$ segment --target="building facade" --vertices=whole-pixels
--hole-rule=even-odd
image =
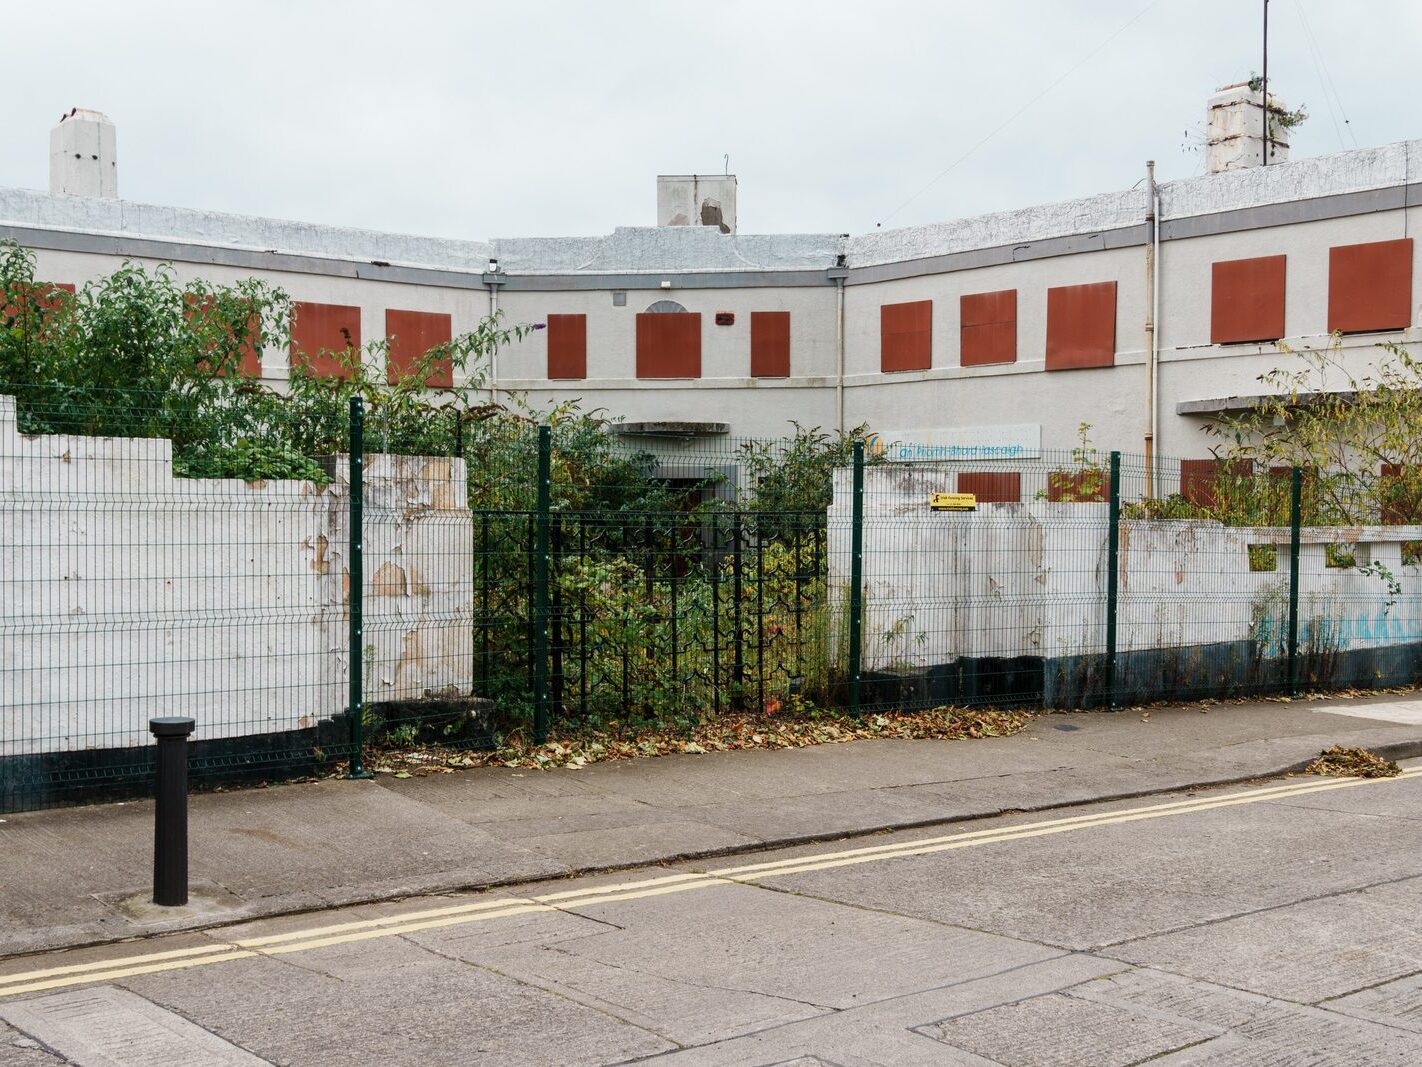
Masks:
[[[34,250],[45,282],[81,286],[129,259],[220,282],[256,275],[282,287],[298,302],[291,351],[262,351],[260,375],[280,384],[294,359],[356,341],[390,336],[395,360],[468,329],[496,310],[509,322],[547,325],[498,353],[487,384],[493,397],[522,394],[535,405],[575,398],[635,425],[678,422],[706,434],[781,436],[798,424],[836,430],[866,425],[888,439],[1008,444],[1020,453],[1070,448],[1085,421],[1098,448],[1186,457],[1207,455],[1206,420],[1263,391],[1257,378],[1290,359],[1278,349],[1325,347],[1340,332],[1343,358],[1363,367],[1384,339],[1415,346],[1418,296],[1411,222],[1422,220],[1422,140],[1254,167],[1243,152],[1221,173],[1009,212],[864,235],[736,233],[734,177],[677,176],[661,183],[658,226],[620,228],[605,237],[453,241],[145,205],[118,199],[112,132],[95,113],[74,112],[57,128],[51,151],[53,192],[0,188],[0,234]],[[1235,86],[1229,106],[1250,104]]]

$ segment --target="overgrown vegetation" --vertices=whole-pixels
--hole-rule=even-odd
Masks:
[[[1209,470],[1182,476],[1180,491],[1122,501],[1122,517],[1171,520],[1214,520],[1230,526],[1280,526],[1289,524],[1292,471],[1297,466],[1302,474],[1301,515],[1303,526],[1345,526],[1422,523],[1422,366],[1403,346],[1384,341],[1368,362],[1347,360],[1339,337],[1326,349],[1297,352],[1281,345],[1290,362],[1259,377],[1268,394],[1250,411],[1219,418],[1205,428],[1213,440]],[[1049,490],[1039,494],[1057,501],[1104,500],[1109,481],[1103,455],[1091,444],[1089,424],[1082,423],[1070,463],[1050,473]],[[1330,565],[1347,567],[1348,547],[1330,547]]]

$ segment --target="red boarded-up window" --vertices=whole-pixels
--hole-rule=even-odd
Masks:
[[[1328,331],[1343,333],[1406,329],[1411,323],[1412,239],[1394,240],[1334,247],[1330,249]]]
[[[881,371],[888,372],[931,369],[932,361],[932,300],[881,305]]]
[[[220,328],[220,332],[226,336],[227,344],[215,340],[209,350],[220,346],[224,348],[223,357],[230,351],[230,345],[236,341],[237,330],[231,322],[216,323],[211,319],[216,315],[214,298],[210,295],[199,296],[189,293],[184,296],[188,321],[197,325],[197,329],[204,331]],[[237,372],[240,377],[261,378],[262,366],[260,353],[261,333],[260,316],[254,312],[247,317],[246,334],[240,345],[237,360]],[[223,358],[216,370],[217,377],[225,376],[228,368],[227,360]],[[199,369],[205,372],[213,369],[209,360],[200,360]]]
[[[751,316],[751,376],[756,377],[788,377],[790,373],[790,313],[783,311],[752,311]]]
[[[37,282],[31,285],[19,284],[11,287],[9,293],[0,291],[0,328],[10,328],[12,323],[26,334],[42,331],[43,319],[60,308],[63,301],[57,294],[61,291],[72,296],[75,292],[75,286],[68,283]]]
[[[1108,470],[1096,468],[1084,468],[1076,471],[1052,471],[1048,473],[1047,493],[1049,502],[1107,502],[1110,489],[1110,474]]]
[[[1048,292],[1046,366],[1047,371],[1114,366],[1116,334],[1116,281],[1049,288]]]
[[[586,378],[587,336],[585,314],[548,314],[547,319],[547,377],[552,380],[573,380]]]
[[[1020,472],[960,472],[957,477],[957,490],[961,493],[973,493],[979,503],[1006,502],[1019,502],[1021,498]]]
[[[304,366],[316,377],[351,378],[353,373],[339,354],[349,348],[358,349],[361,344],[360,307],[308,302],[294,302],[292,309],[291,336],[291,362],[293,367]]]
[[[1274,341],[1285,335],[1285,285],[1286,255],[1215,262],[1212,266],[1211,343],[1216,344]]]
[[[1218,502],[1217,485],[1221,473],[1227,471],[1238,477],[1250,477],[1253,472],[1253,463],[1249,460],[1224,461],[1215,459],[1200,460],[1182,460],[1180,466],[1180,495],[1192,504],[1205,507],[1212,507]]]
[[[636,372],[638,378],[699,378],[701,374],[701,313],[683,312],[643,312],[636,316]]]
[[[963,366],[983,365],[1015,362],[1017,354],[1017,291],[1014,289],[987,293],[965,294],[960,297],[960,361]]]
[[[1422,481],[1421,472],[1415,467],[1409,468],[1399,464],[1384,463],[1381,468],[1381,490],[1382,500],[1381,523],[1385,525],[1406,525],[1422,523]]]
[[[412,374],[418,361],[433,348],[447,344],[452,338],[451,315],[440,313],[386,309],[385,324],[389,345],[387,364],[387,378],[390,383],[397,383]],[[431,362],[427,369],[424,385],[430,388],[453,388],[453,371],[451,358],[441,358]]]

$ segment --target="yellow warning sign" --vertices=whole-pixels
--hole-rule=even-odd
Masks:
[[[930,509],[938,511],[974,511],[976,507],[976,495],[971,493],[932,493],[929,498]]]

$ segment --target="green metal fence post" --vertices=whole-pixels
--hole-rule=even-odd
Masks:
[[[549,585],[551,486],[551,427],[539,426],[537,478],[537,508],[535,525],[534,594],[534,731],[536,744],[542,745],[547,742],[548,726]]]
[[[853,447],[853,474],[850,593],[848,634],[850,706],[851,713],[859,716],[861,709],[861,672],[863,597],[863,522],[864,500],[864,446],[862,441],[855,441]]]
[[[1291,472],[1289,603],[1287,627],[1287,660],[1289,691],[1291,696],[1297,696],[1299,687],[1298,653],[1298,625],[1301,525],[1301,505],[1303,470],[1295,465]]]
[[[349,403],[348,540],[349,601],[348,668],[349,689],[348,708],[351,724],[351,753],[348,778],[366,779],[374,776],[363,765],[364,723],[363,674],[364,645],[363,632],[363,445],[364,410],[363,397],[351,396]]]
[[[1119,599],[1120,496],[1121,453],[1114,450],[1110,455],[1108,568],[1106,598],[1106,654],[1104,688],[1108,706],[1114,708],[1118,707],[1117,680],[1117,626]]]

